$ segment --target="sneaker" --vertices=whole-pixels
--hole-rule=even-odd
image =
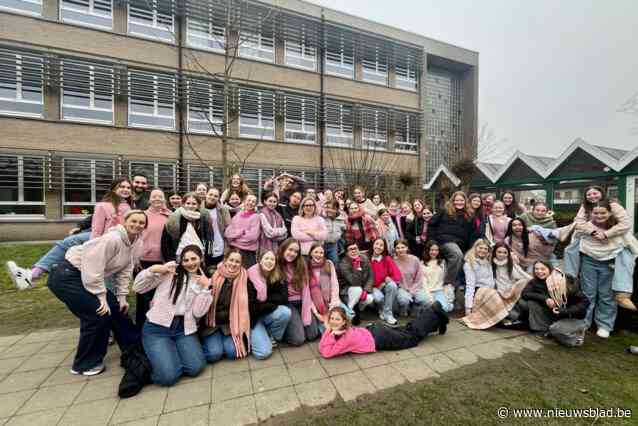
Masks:
[[[384,317],[383,312],[379,312],[378,315],[378,316],[380,320],[384,320]]]
[[[629,346],[626,350],[627,353],[630,354],[634,355],[638,355],[638,346]]]
[[[103,363],[99,363],[96,367],[80,372],[73,369],[70,369],[70,373],[76,375],[92,376],[100,374],[105,370],[105,367]]]
[[[395,319],[393,315],[390,315],[386,317],[384,315],[384,320],[387,324],[391,326],[395,326],[397,324],[397,320]]]
[[[271,346],[273,349],[278,347],[278,342],[275,338],[271,337],[270,338],[271,342]]]
[[[609,330],[607,330],[603,328],[598,328],[596,333],[598,337],[605,339],[609,338],[610,334]]]
[[[27,269],[19,267],[14,261],[7,261],[6,265],[9,271],[9,274],[11,279],[19,290],[29,289],[33,287],[32,280],[31,271]]]

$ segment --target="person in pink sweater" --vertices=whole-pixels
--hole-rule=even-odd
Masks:
[[[492,207],[492,211],[488,218],[485,231],[486,237],[493,245],[499,242],[503,242],[505,238],[509,223],[512,219],[506,215],[505,204],[501,201],[496,201]]]
[[[250,194],[245,198],[243,210],[234,216],[226,229],[224,234],[229,246],[237,249],[241,252],[245,268],[249,268],[257,263],[256,254],[258,249],[261,232],[261,226],[260,215],[255,211],[257,198],[254,195]]]
[[[423,275],[422,264],[419,258],[409,253],[409,242],[406,240],[399,240],[395,242],[395,255],[394,259],[395,263],[401,272],[401,280],[399,283],[399,288],[397,294],[397,299],[399,306],[399,314],[403,317],[407,316],[411,305],[415,311],[429,302],[428,294],[423,287]]]
[[[101,201],[96,204],[92,218],[91,233],[90,239],[96,238],[102,235],[111,228],[122,223],[122,218],[131,208],[129,203],[131,198],[131,184],[128,178],[122,177],[113,181],[111,185],[110,190]]]
[[[321,314],[325,314],[330,308],[343,305],[339,296],[339,283],[337,277],[336,267],[331,260],[326,259],[323,245],[319,242],[314,242],[309,251],[308,267],[310,274],[310,280],[311,296],[315,307]]]
[[[393,305],[396,298],[398,287],[397,283],[401,281],[401,273],[392,258],[389,254],[386,241],[382,238],[378,238],[373,242],[372,249],[372,253],[370,258],[370,262],[373,274],[374,285],[373,292],[373,298],[379,312],[379,318],[392,326],[397,323],[392,311]]]
[[[393,328],[383,324],[372,324],[365,328],[357,327],[352,327],[345,310],[340,307],[334,307],[325,315],[314,312],[318,319],[323,322],[325,328],[318,347],[320,355],[324,358],[330,358],[349,353],[371,353],[383,350],[400,350],[414,347],[431,333],[437,331],[440,335],[445,334],[449,320],[439,303],[435,302],[434,304],[421,310],[413,321],[408,322],[405,326]]]
[[[301,250],[301,254],[307,256],[313,243],[318,242],[322,243],[326,240],[328,232],[323,218],[318,213],[316,202],[314,197],[307,197],[302,200],[299,215],[292,218],[291,231],[291,236],[300,242]]]

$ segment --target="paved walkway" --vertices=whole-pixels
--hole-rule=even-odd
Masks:
[[[362,355],[346,356],[328,360],[319,359],[316,342],[299,347],[280,347],[269,360],[259,361],[252,358],[236,361],[223,361],[210,366],[197,378],[183,379],[171,389],[148,385],[137,397],[121,400],[117,397],[117,387],[124,371],[119,367],[119,353],[116,346],[111,347],[106,360],[107,369],[103,374],[90,378],[71,375],[69,371],[79,330],[55,330],[19,336],[0,337],[0,425],[105,425],[116,424],[139,425],[219,425],[248,424],[303,407],[312,407],[326,404],[338,398],[349,401],[359,396],[404,383],[430,379],[450,370],[485,359],[495,359],[509,352],[520,352],[523,348],[537,350],[543,345],[523,332],[496,329],[488,331],[470,331],[456,321],[451,321],[447,335],[429,337],[417,347],[409,350]]]

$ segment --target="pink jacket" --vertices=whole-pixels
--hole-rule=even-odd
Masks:
[[[375,258],[371,257],[370,262],[373,273],[374,279],[374,287],[377,288],[381,286],[385,281],[386,277],[390,277],[395,283],[400,284],[402,277],[401,272],[393,260],[390,256],[386,256],[381,258],[381,260],[375,260]]]
[[[143,247],[143,253],[140,260],[154,262],[163,260],[161,249],[161,239],[165,224],[171,212],[170,210],[160,211],[159,213],[150,208],[145,211],[147,216],[148,226],[142,236],[144,246]]]
[[[96,295],[107,292],[104,281],[108,276],[115,276],[116,282],[116,295],[128,295],[134,264],[138,262],[135,256],[141,252],[142,239],[138,238],[131,244],[126,231],[122,225],[118,225],[100,237],[90,240],[83,244],[72,247],[66,252],[65,259],[80,271],[83,286],[91,293]]]
[[[161,274],[150,272],[148,268],[138,274],[133,285],[134,291],[141,294],[145,293],[153,289],[157,288],[151,303],[151,307],[146,316],[151,323],[165,327],[170,327],[175,315],[175,311],[176,307],[173,303],[173,296],[171,291],[173,274]],[[195,283],[190,283],[188,288],[182,288],[182,291],[186,291],[185,300],[186,311],[184,315],[184,332],[186,336],[195,333],[198,328],[198,320],[205,315],[208,311],[213,299],[212,294],[210,290],[203,290]]]
[[[326,240],[328,233],[326,225],[323,218],[320,216],[316,215],[311,218],[305,218],[298,215],[293,218],[291,226],[291,236],[300,242],[301,250],[301,255],[308,255],[310,248],[314,242],[322,242]],[[308,235],[306,231],[312,231],[317,233],[317,235],[313,236]]]
[[[127,202],[121,202],[118,206],[117,212],[111,202],[100,202],[95,205],[94,213],[92,218],[91,233],[90,239],[96,238],[102,235],[111,228],[115,226],[123,223],[123,217],[131,208]]]
[[[401,260],[397,257],[394,258],[395,262],[401,273],[402,278],[399,286],[411,294],[415,294],[419,290],[423,289],[423,274],[422,263],[416,256],[408,254],[404,260]]]
[[[374,337],[367,329],[359,327],[350,327],[342,336],[336,336],[329,330],[324,331],[319,344],[319,352],[322,357],[329,358],[349,353],[371,353],[376,352]]]
[[[257,251],[259,244],[259,239],[261,231],[260,215],[255,212],[242,211],[236,214],[231,221],[224,233],[229,245],[238,249],[250,251]]]

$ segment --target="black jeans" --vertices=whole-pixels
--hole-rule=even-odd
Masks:
[[[98,298],[86,290],[82,283],[81,272],[66,260],[54,266],[50,272],[47,285],[54,295],[65,304],[74,315],[80,319],[80,336],[76,355],[73,364],[73,370],[80,372],[87,371],[101,364],[107,352],[109,333],[112,329],[116,341],[123,353],[129,346],[140,342],[140,336],[138,331],[128,315],[121,312],[116,298],[111,292],[107,291],[107,302],[111,311],[111,315],[98,316],[96,312],[100,305]]]
[[[141,333],[144,323],[146,319],[146,315],[149,309],[150,309],[150,305],[155,293],[155,288],[143,294],[136,293],[136,304],[135,323],[140,333]],[[156,264],[164,264],[160,261],[141,261],[140,264],[142,270],[146,269]]]

